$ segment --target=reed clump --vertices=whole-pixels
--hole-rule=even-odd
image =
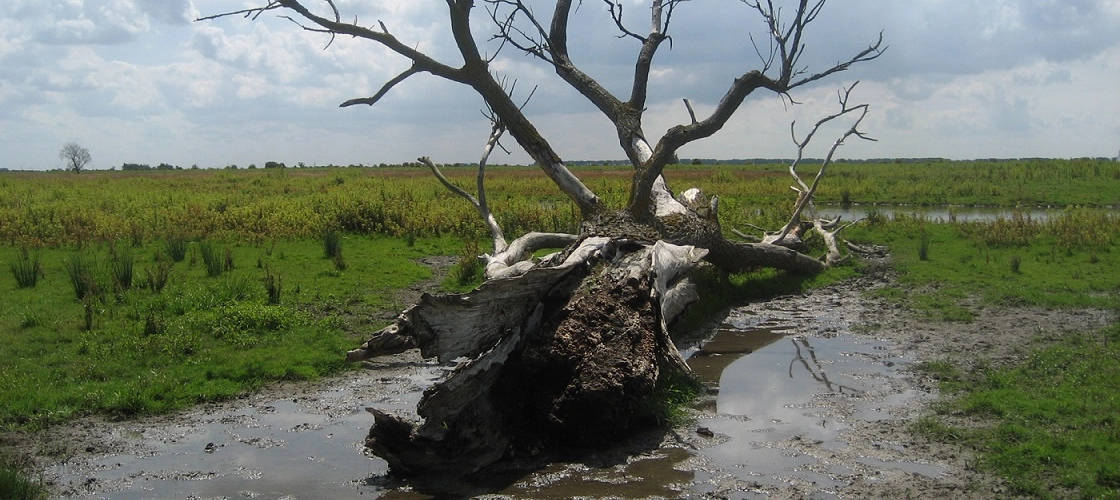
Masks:
[[[31,254],[25,246],[19,250],[17,256],[9,264],[9,268],[16,282],[18,288],[34,288],[43,274],[40,256],[38,253]]]

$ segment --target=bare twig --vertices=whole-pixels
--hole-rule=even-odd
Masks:
[[[798,193],[793,213],[785,226],[775,234],[766,236],[763,241],[774,244],[782,244],[790,233],[803,227],[801,215],[805,209],[809,209],[809,216],[815,230],[822,235],[829,250],[826,259],[829,263],[837,262],[840,257],[835,235],[849,225],[838,227],[840,218],[832,221],[823,221],[817,217],[815,205],[813,199],[818,186],[832,160],[836,151],[848,137],[852,136],[871,141],[876,141],[858,129],[869,109],[869,104],[849,105],[849,99],[852,91],[859,82],[857,81],[837,94],[841,110],[817,121],[803,140],[798,140],[791,123],[791,134],[797,149],[796,159],[789,165],[789,172],[798,186],[790,188]],[[805,149],[822,126],[848,114],[858,114],[851,126],[834,141],[829,150],[811,184],[806,184],[797,173],[797,168],[804,156]]]
[[[697,122],[695,113],[688,99],[684,97],[683,101],[686,108],[690,117],[691,124],[696,124]]]
[[[402,73],[385,83],[379,91],[371,97],[365,98],[357,98],[348,100],[342,103],[339,107],[347,107],[360,104],[365,104],[371,106],[375,104],[394,87],[408,78],[413,75],[420,72],[419,68],[415,64]]]

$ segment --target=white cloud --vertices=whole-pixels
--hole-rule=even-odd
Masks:
[[[373,107],[337,108],[344,99],[371,95],[410,64],[404,58],[364,40],[338,36],[325,51],[329,37],[304,31],[270,11],[255,21],[238,16],[205,22],[188,22],[191,18],[260,3],[208,0],[9,0],[0,3],[0,138],[0,168],[51,168],[60,144],[74,140],[90,147],[101,169],[127,162],[216,165],[260,163],[267,159],[312,163],[397,162],[427,154],[444,161],[475,161],[487,129],[480,99],[467,88],[424,74],[414,75]],[[881,29],[890,48],[883,57],[792,93],[800,105],[790,106],[769,92],[752,95],[725,130],[682,151],[680,156],[717,157],[789,156],[789,122],[807,123],[835,108],[835,89],[861,79],[854,98],[873,105],[864,128],[881,142],[846,144],[840,154],[851,157],[930,156],[956,157],[1112,155],[1120,144],[1120,50],[1120,2],[1099,0],[915,0],[911,1],[847,0],[829,2],[808,38],[803,62],[812,71],[844,59],[874,40]],[[680,99],[688,98],[700,115],[711,110],[734,78],[761,65],[749,37],[762,40],[762,22],[737,0],[680,3],[672,21],[671,41],[655,57],[645,127],[650,136],[689,119]],[[571,159],[622,158],[612,127],[589,103],[559,80],[549,66],[506,47],[490,69],[517,81],[519,100],[537,89],[526,111],[562,155]],[[399,40],[453,66],[460,60],[449,34],[444,2],[338,0],[343,19],[376,28],[381,20]],[[574,61],[624,99],[629,92],[637,41],[618,36],[601,3],[584,2],[573,16],[570,44]],[[497,51],[482,4],[473,11],[477,40],[486,53]],[[647,2],[625,1],[627,25],[638,32],[648,29]],[[519,152],[509,161],[528,161]]]

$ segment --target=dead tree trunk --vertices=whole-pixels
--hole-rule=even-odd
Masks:
[[[622,38],[638,42],[629,96],[619,99],[576,65],[567,48],[569,21],[577,2],[556,0],[549,20],[521,0],[482,0],[494,28],[494,55],[481,55],[470,17],[476,0],[446,0],[450,29],[461,64],[440,62],[391,34],[383,21],[373,28],[346,21],[333,0],[323,0],[319,14],[299,0],[268,0],[267,5],[206,18],[236,15],[254,17],[273,10],[288,11],[286,17],[309,31],[367,39],[411,61],[410,67],[369,97],[346,101],[341,105],[375,104],[393,88],[416,74],[426,73],[471,87],[483,100],[494,125],[478,172],[477,197],[446,182],[433,162],[423,159],[442,182],[477,208],[492,237],[494,253],[486,256],[486,282],[468,295],[425,296],[347,357],[351,362],[416,348],[426,357],[459,364],[450,376],[425,391],[414,419],[373,411],[375,423],[365,444],[398,472],[469,474],[503,460],[534,461],[566,446],[598,444],[618,437],[645,418],[640,409],[664,370],[689,370],[667,334],[667,326],[698,296],[686,275],[702,260],[730,272],[770,267],[796,273],[816,273],[840,261],[836,223],[817,220],[811,198],[832,156],[831,150],[812,186],[805,184],[791,165],[799,200],[788,225],[757,243],[727,240],[719,222],[719,200],[690,189],[675,197],[661,174],[680,147],[717,133],[755,90],[768,90],[788,99],[792,90],[881,55],[882,37],[847,60],[811,74],[800,63],[805,29],[819,16],[825,0],[800,0],[789,18],[771,2],[743,1],[760,16],[770,40],[770,51],[756,47],[762,67],[735,78],[709,116],[699,118],[685,99],[688,121],[669,129],[657,142],[648,140],[642,126],[654,56],[668,34],[672,12],[686,0],[652,0],[649,32],[642,34],[627,27],[620,2],[605,2]],[[597,108],[615,127],[619,144],[634,169],[627,206],[611,210],[568,169],[514,100],[513,85],[493,74],[490,62],[509,46],[539,60]],[[528,233],[509,243],[486,203],[484,180],[486,157],[506,131],[583,214],[579,235]],[[824,259],[805,255],[794,242],[807,230],[821,231],[829,247]],[[867,138],[856,130],[867,105],[848,107],[846,91],[841,98],[841,111],[817,124],[851,114],[860,118],[833,146],[832,152],[849,136]],[[531,254],[546,247],[564,250],[535,261]],[[794,140],[800,155],[816,128],[803,141]]]
[[[467,357],[451,376],[426,391],[416,412],[424,421],[415,422],[371,409],[376,421],[365,443],[374,453],[386,459],[394,470],[407,473],[440,471],[466,475],[503,459],[539,461],[542,452],[607,441],[642,421],[643,415],[638,406],[653,389],[661,369],[688,369],[668,336],[666,325],[697,297],[685,274],[707,254],[704,250],[667,244],[635,245],[604,237],[588,237],[554,265],[537,267],[517,277],[491,280],[467,295],[426,296],[347,358],[358,360],[382,354],[381,346],[416,346],[422,354],[445,362]]]

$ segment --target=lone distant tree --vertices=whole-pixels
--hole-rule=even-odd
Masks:
[[[634,48],[633,64],[616,68],[632,83],[618,96],[588,73],[569,55],[569,25],[572,11],[587,1],[446,0],[447,18],[443,21],[458,49],[454,55],[420,51],[423,40],[401,39],[382,21],[363,23],[339,9],[353,3],[329,0],[260,0],[264,5],[204,18],[238,15],[252,18],[274,10],[306,30],[334,37],[355,37],[380,45],[410,62],[409,67],[368,96],[349,100],[340,106],[375,105],[396,86],[423,73],[471,87],[481,98],[493,125],[478,167],[476,195],[451,184],[429,158],[420,159],[446,187],[475,206],[491,235],[493,253],[485,256],[485,284],[466,295],[425,296],[347,357],[354,361],[418,348],[424,357],[461,364],[447,379],[428,389],[416,410],[422,422],[379,411],[365,445],[398,472],[470,474],[499,462],[546,460],[550,451],[572,445],[593,446],[625,435],[624,430],[642,424],[645,403],[666,371],[689,370],[666,329],[698,295],[688,276],[697,265],[710,265],[731,273],[768,267],[805,275],[818,272],[843,260],[837,234],[844,225],[817,217],[812,197],[834,153],[847,137],[868,139],[858,128],[869,106],[849,103],[852,86],[839,93],[838,109],[793,138],[798,160],[789,166],[797,199],[787,224],[752,241],[733,241],[719,223],[719,201],[693,188],[674,194],[662,174],[683,146],[717,133],[755,91],[769,91],[793,103],[792,90],[880,56],[883,36],[827,67],[810,69],[802,59],[806,31],[822,11],[824,0],[745,0],[737,4],[758,16],[767,38],[754,43],[759,65],[730,80],[723,96],[702,96],[719,103],[703,117],[684,99],[681,122],[657,138],[642,129],[656,52],[674,41],[668,34],[675,9],[688,5],[686,0],[651,0],[640,24],[623,15],[623,1],[606,0],[603,13]],[[618,144],[632,167],[631,189],[623,207],[611,207],[581,181],[527,116],[526,95],[515,96],[515,77],[496,74],[500,64],[491,64],[502,50],[519,52],[550,70],[587,100],[615,127]],[[507,132],[579,211],[583,219],[577,235],[529,232],[507,243],[499,221],[488,205],[484,186],[487,156]],[[838,136],[814,176],[801,177],[796,170],[806,146],[824,123],[847,116],[852,126]],[[804,234],[817,232],[826,246],[821,257],[807,255]],[[546,257],[535,257],[540,249],[563,249]],[[476,5],[483,6],[480,18],[472,18]],[[475,34],[484,25],[489,33]]]
[[[64,145],[59,152],[59,158],[66,162],[66,169],[78,173],[90,163],[92,159],[89,150],[73,142],[71,142]]]

